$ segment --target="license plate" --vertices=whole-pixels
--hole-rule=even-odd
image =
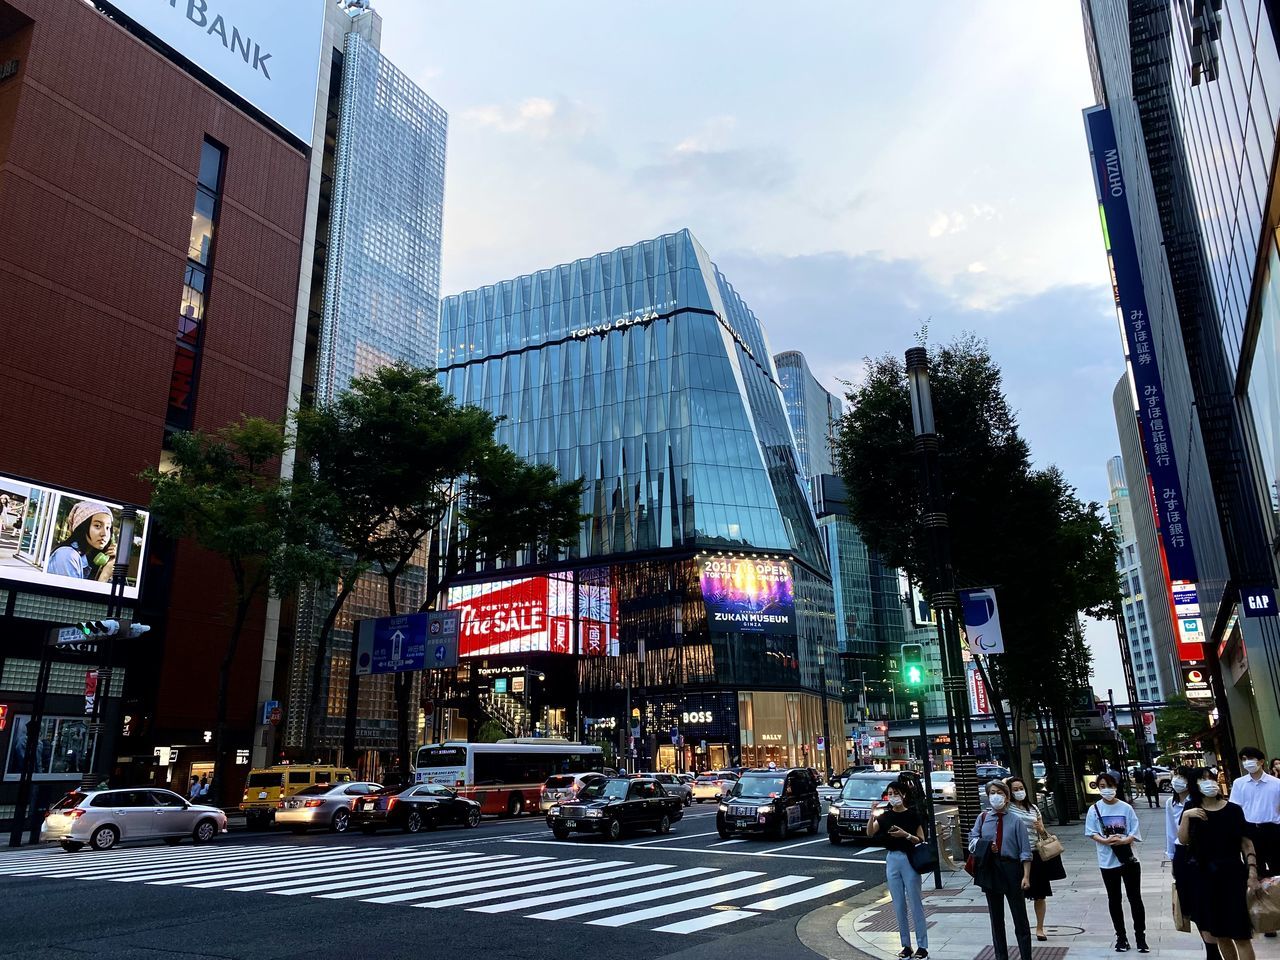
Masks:
[[[258,795],[258,799],[267,799],[267,791],[261,791]]]
[[[576,820],[564,820],[563,825],[567,828],[576,828],[577,824]]]

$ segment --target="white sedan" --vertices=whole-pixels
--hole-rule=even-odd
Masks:
[[[951,802],[956,802],[956,789],[953,771],[938,770],[930,772],[930,778],[933,799]]]
[[[693,783],[692,798],[695,802],[701,803],[705,800],[717,800],[724,794],[728,792],[739,779],[737,775],[728,771],[711,771],[698,776]]]

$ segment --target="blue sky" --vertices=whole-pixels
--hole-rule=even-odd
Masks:
[[[764,323],[774,350],[801,349],[828,389],[859,377],[865,356],[905,350],[925,320],[935,341],[969,330],[988,338],[1038,464],[1057,463],[1086,499],[1106,501],[1105,460],[1119,450],[1109,397],[1122,368],[1080,111],[1093,103],[1078,3],[921,2],[887,5],[851,0],[786,4],[753,0],[649,3],[374,0],[384,19],[383,50],[450,113],[442,290],[452,293],[689,226]],[[1099,687],[1121,686],[1113,625],[1092,625]]]

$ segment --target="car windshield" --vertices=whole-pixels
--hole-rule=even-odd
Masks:
[[[697,782],[708,783],[715,782],[722,779],[719,775],[711,774],[705,774],[697,777]]]
[[[931,771],[931,781],[935,783],[946,782],[952,782],[954,779],[954,773],[951,771]]]
[[[55,803],[50,809],[54,811],[59,810],[70,809],[77,806],[86,798],[86,794],[77,792],[71,792]]]
[[[784,788],[785,778],[781,776],[761,775],[754,775],[748,774],[735,783],[731,792],[730,796],[775,797],[781,795]]]
[[[606,798],[611,799],[625,799],[628,791],[629,781],[621,779],[609,779],[611,780],[589,782],[580,790],[579,797],[590,800]]]
[[[846,781],[839,797],[844,800],[860,800],[877,801],[882,799],[884,792],[891,780],[876,778],[862,778],[852,777]]]

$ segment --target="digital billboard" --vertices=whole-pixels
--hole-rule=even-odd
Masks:
[[[83,591],[108,596],[121,526],[122,505],[0,475],[0,580]],[[133,533],[133,543],[123,597],[138,599],[140,571],[144,568],[149,515],[139,510]]]
[[[756,557],[731,557],[718,555],[700,558],[700,585],[711,631],[719,632],[739,631],[767,634],[794,634],[794,584],[790,561]]]
[[[574,642],[575,602],[575,583],[572,575],[556,575],[457,586],[449,590],[447,608],[460,612],[459,657],[473,657],[528,653],[581,654],[587,656],[617,655],[617,634],[613,619],[614,597],[610,584],[580,583],[576,584],[579,642]]]

